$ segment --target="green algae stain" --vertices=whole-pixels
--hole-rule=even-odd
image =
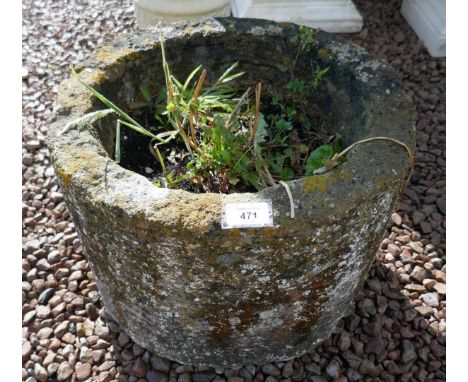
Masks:
[[[337,172],[335,169],[330,172],[320,175],[315,175],[309,176],[304,178],[304,193],[309,194],[315,191],[324,192],[328,190],[332,187],[341,187],[338,185],[338,181],[351,177],[351,174],[345,169],[341,169]]]
[[[62,167],[58,166],[55,169],[57,175],[61,181],[64,188],[68,188],[70,186],[71,182],[73,176],[77,171],[95,166],[97,166],[100,162],[99,158],[97,157],[95,153],[71,147],[68,149],[74,159],[67,161],[66,165]],[[101,183],[100,177],[91,176],[87,179],[89,184],[96,186]]]
[[[102,46],[96,53],[95,58],[100,61],[104,63],[112,63],[116,61],[125,57],[130,61],[134,61],[140,57],[141,53],[132,49],[128,48],[116,49],[111,46]]]
[[[328,175],[314,175],[312,176],[305,177],[304,182],[304,193],[309,194],[315,191],[325,192],[328,188],[328,184],[334,179]]]
[[[279,230],[274,227],[265,227],[261,232],[263,235],[269,238],[275,237],[277,235],[278,231]]]
[[[62,186],[65,189],[69,188],[71,181],[71,176],[73,175],[65,171],[62,167],[57,167],[59,168],[55,168],[55,172],[59,179],[61,180]]]
[[[318,57],[323,60],[329,59],[331,52],[329,49],[321,48],[318,51]]]

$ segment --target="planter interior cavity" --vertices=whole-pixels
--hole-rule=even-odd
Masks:
[[[228,34],[221,38],[216,35],[190,39],[184,42],[168,40],[166,44],[167,56],[172,73],[182,82],[194,68],[201,64],[207,69],[207,78],[205,83],[209,86],[230,66],[235,62],[239,63],[238,70],[246,73],[235,81],[235,88],[239,90],[238,97],[249,87],[253,89],[258,82],[262,82],[261,113],[272,109],[269,104],[273,95],[286,95],[288,82],[292,79],[291,74],[282,70],[283,60],[287,55],[293,62],[298,49],[297,43],[292,43],[289,38],[296,32],[292,30],[289,34],[279,35],[272,39],[256,38],[239,40]],[[148,85],[151,95],[157,95],[165,86],[160,50],[156,49],[144,53],[133,63],[126,66],[126,74],[119,80],[103,81],[100,91],[114,101],[131,115],[145,126],[156,126],[157,122],[151,117],[152,107],[141,108],[144,99],[137,85]],[[307,119],[316,130],[333,135],[338,131],[344,135],[344,144],[352,130],[348,128],[344,129],[344,122],[350,116],[344,115],[340,95],[335,95],[335,90],[324,83],[318,90],[307,92],[304,97],[307,106],[301,114]],[[151,139],[123,126],[122,155],[120,166],[153,179],[161,170],[157,158],[149,152],[148,147]],[[294,67],[294,79],[311,81],[310,73],[314,69],[323,67],[324,62],[314,55],[301,52]],[[114,153],[114,141],[115,121],[111,118],[109,123],[104,124],[105,130],[99,135],[107,138],[105,148],[111,158]],[[151,168],[153,172],[145,172],[146,168]],[[351,116],[356,117],[360,113],[355,113]],[[360,107],[357,100],[355,107]]]
[[[157,158],[148,148],[152,139],[124,126],[121,141],[121,159],[119,164],[130,171],[134,171],[154,182],[162,176],[162,170]],[[307,121],[310,127],[306,130],[310,140],[310,131],[319,132],[322,136],[332,137],[336,131],[330,114],[321,110],[319,104],[326,106],[327,102],[324,98],[328,97],[318,91],[310,91],[304,94],[305,99],[298,110],[298,114]],[[277,113],[278,108],[272,105],[271,101],[274,96],[286,97],[288,91],[284,83],[267,83],[262,88],[261,104],[260,108],[262,114],[267,116],[272,113]],[[142,122],[144,126],[155,126],[159,124],[154,116],[154,105],[141,107],[142,102],[130,102],[127,106],[131,117],[138,121]],[[183,143],[174,141],[169,144],[159,147],[163,157],[168,157],[171,153],[187,153]],[[237,92],[236,97],[240,97],[249,85],[251,90],[255,85],[255,78],[244,80],[241,87],[235,86]],[[115,122],[104,124],[105,130],[100,132],[100,136],[114,136]],[[166,163],[166,171],[177,171],[181,175],[185,169],[184,164],[178,164]],[[256,191],[255,187],[243,184],[232,190],[227,193],[235,192]],[[190,191],[201,192],[198,188],[185,181],[177,187]],[[109,142],[107,148],[109,156],[113,158],[115,146],[114,142]],[[287,74],[278,71],[288,82],[291,77]],[[163,88],[156,87],[154,94],[158,94]],[[294,121],[294,128],[300,129],[301,125]],[[271,121],[267,117],[267,126]],[[307,75],[302,74],[305,80]],[[317,143],[312,149],[319,145]],[[296,80],[300,78],[295,76]]]
[[[142,176],[117,165],[112,159],[114,147],[114,124],[111,117],[92,130],[73,128],[60,135],[65,124],[90,111],[103,108],[74,78],[61,85],[54,116],[49,129],[49,144],[55,169],[91,265],[106,308],[136,342],[159,355],[188,364],[221,365],[227,366],[284,360],[300,355],[312,349],[330,335],[339,319],[347,313],[366,276],[390,215],[405,183],[409,162],[405,149],[388,142],[374,142],[359,146],[347,155],[347,161],[327,173],[288,182],[294,199],[296,219],[290,219],[290,202],[284,188],[278,185],[253,193],[223,195],[210,193],[200,194],[157,188]],[[315,49],[309,54],[301,54],[295,72],[297,78],[308,79],[312,66],[331,67],[318,92],[310,94],[310,118],[324,122],[328,134],[341,133],[344,146],[374,135],[395,138],[414,148],[415,109],[400,88],[393,72],[382,62],[371,57],[361,48],[341,42],[334,36],[319,32]],[[208,80],[212,80],[234,62],[239,61],[240,70],[247,72],[239,81],[241,90],[260,81],[268,94],[272,89],[282,89],[290,78],[279,69],[285,52],[295,52],[288,39],[298,31],[297,25],[258,20],[219,18],[164,27],[168,59],[173,75],[182,80],[200,63],[207,69]],[[138,85],[147,84],[154,95],[164,85],[158,29],[135,32],[99,49],[79,68],[81,77],[118,105],[129,110],[140,97]],[[255,201],[261,199],[272,200],[274,227],[222,230],[220,224],[222,203]]]

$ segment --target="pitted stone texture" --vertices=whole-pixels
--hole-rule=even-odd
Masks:
[[[350,153],[347,161],[328,173],[288,182],[294,198],[296,219],[289,219],[289,200],[283,186],[274,186],[256,193],[234,194],[194,194],[184,191],[157,188],[142,176],[121,168],[109,156],[113,140],[111,123],[93,131],[73,129],[60,135],[66,123],[100,106],[73,78],[62,84],[49,133],[49,144],[55,169],[107,309],[129,335],[142,346],[160,355],[183,363],[228,366],[276,361],[293,358],[313,348],[330,335],[338,320],[347,313],[366,275],[407,176],[409,162],[404,150],[398,151],[388,142],[377,142],[360,146]],[[317,105],[331,120],[331,129],[342,133],[345,144],[371,136],[385,136],[401,140],[414,147],[414,110],[385,63],[372,58],[362,48],[342,43],[326,33],[319,33],[317,48],[298,63],[298,76],[307,78],[310,61],[331,67],[321,94],[317,94]],[[297,26],[258,20],[219,18],[164,27],[171,67],[177,76],[184,77],[196,64],[203,63],[213,77],[235,60],[248,73],[242,81],[259,81],[271,87],[284,85],[284,76],[279,69],[282,59],[281,48],[297,30]],[[138,85],[145,81],[156,91],[163,78],[157,70],[161,62],[158,29],[136,32],[98,50],[80,69],[83,78],[123,107],[136,97]],[[222,202],[272,199],[275,225],[271,228],[220,230],[220,218]]]

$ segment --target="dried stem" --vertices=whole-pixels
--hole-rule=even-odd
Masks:
[[[361,144],[373,141],[380,140],[390,141],[399,145],[403,147],[406,151],[410,160],[410,170],[407,182],[408,183],[410,179],[412,171],[411,170],[414,165],[414,157],[412,152],[408,145],[398,140],[392,138],[384,137],[373,137],[360,140],[355,142],[345,149],[339,153],[333,156],[332,161],[336,162],[357,146]]]
[[[185,132],[182,126],[179,121],[178,119],[177,121],[178,129],[184,141],[189,143],[189,144],[198,154],[202,154],[201,150],[199,148],[196,143],[191,140]]]
[[[246,91],[244,93],[239,100],[239,101],[236,106],[232,112],[229,116],[226,123],[226,127],[229,127],[230,124],[233,116],[237,113],[245,99],[247,98],[250,92],[250,87],[248,87]]]
[[[197,123],[196,115],[190,109],[189,118],[189,123],[192,140],[190,144],[194,149],[197,153],[201,153],[196,142],[195,127]],[[196,100],[198,98],[204,83],[207,71],[204,68],[199,78],[194,92],[192,98],[192,100]]]
[[[271,186],[276,184],[276,182],[268,169],[269,168],[265,165],[264,164],[263,168],[265,175],[267,181]]]
[[[201,73],[194,92],[192,99],[195,100],[197,99],[201,91],[206,75],[206,69],[203,69],[202,73]]]
[[[260,98],[261,92],[261,84],[260,82],[256,84],[255,93],[256,106],[255,113],[255,118],[252,131],[251,132],[251,143],[253,143],[255,138],[256,132],[258,127],[259,119]]]
[[[191,133],[192,140],[196,145],[196,138],[194,126],[194,122],[195,118],[192,112],[193,111],[190,111],[189,120],[190,129]]]
[[[152,139],[149,144],[149,150],[158,160],[162,168],[163,174],[165,175],[166,173],[166,169],[163,158],[157,145],[154,145],[154,139]]]

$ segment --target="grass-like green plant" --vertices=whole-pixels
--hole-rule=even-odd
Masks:
[[[295,58],[285,63],[292,79],[287,83],[285,95],[273,95],[271,102],[272,111],[265,116],[260,109],[262,83],[257,83],[254,88],[241,91],[231,84],[245,73],[236,71],[238,64],[234,63],[218,78],[211,84],[206,84],[206,71],[201,65],[195,68],[182,83],[171,72],[166,57],[164,40],[161,36],[162,65],[165,78],[165,88],[158,96],[152,96],[147,86],[143,84],[139,87],[143,98],[156,104],[154,116],[158,126],[150,128],[144,126],[95,89],[83,82],[73,69],[72,74],[95,96],[109,108],[89,114],[74,123],[81,125],[89,124],[110,113],[117,114],[115,150],[115,161],[121,161],[121,125],[150,138],[150,150],[156,157],[161,167],[160,176],[154,183],[159,186],[176,188],[182,183],[187,183],[202,190],[226,192],[239,189],[239,184],[252,186],[258,190],[273,184],[313,173],[324,166],[340,149],[339,136],[321,138],[323,145],[311,151],[309,137],[299,137],[295,126],[308,124],[303,117],[301,101],[306,93],[316,89],[328,69],[315,68],[313,79],[307,83],[294,77],[294,68],[300,53],[311,51],[315,38],[314,31],[308,28],[301,28],[299,35],[292,37],[291,42],[297,42],[298,48]],[[164,151],[168,146],[184,151],[179,157],[178,167],[169,170],[166,161]],[[309,131],[317,138],[317,132]]]

